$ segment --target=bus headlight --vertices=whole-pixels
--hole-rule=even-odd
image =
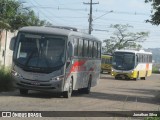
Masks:
[[[23,78],[23,76],[17,72],[13,70],[11,72],[12,75],[19,78]]]
[[[64,79],[64,75],[60,76],[59,76],[51,78],[52,81],[59,81]]]

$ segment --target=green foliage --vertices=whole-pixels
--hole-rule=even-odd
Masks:
[[[13,90],[12,80],[10,72],[10,69],[9,68],[1,67],[0,70],[0,92],[5,91],[9,91]]]
[[[5,29],[13,31],[19,29],[20,27],[27,26],[41,26],[49,23],[45,22],[47,21],[41,20],[36,16],[34,11],[27,8],[23,8],[23,4],[19,2],[16,0],[0,0],[0,29]]]
[[[146,3],[151,2],[152,4],[151,3],[152,7],[151,14],[151,19],[150,20],[146,20],[146,22],[149,22],[154,25],[159,25],[160,23],[160,0],[145,0]]]
[[[152,71],[154,73],[160,73],[159,68],[155,66],[153,66]]]
[[[136,49],[140,49],[142,46],[136,42],[141,42],[145,41],[145,38],[148,37],[149,32],[136,32],[138,33],[129,32],[128,28],[133,28],[133,27],[129,25],[124,25],[116,24],[114,25],[109,26],[114,29],[115,29],[115,30],[110,38],[107,39],[103,41],[105,44],[104,48],[103,46],[103,51],[108,53],[112,53],[117,49],[132,48]]]

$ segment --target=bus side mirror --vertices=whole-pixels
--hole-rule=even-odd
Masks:
[[[14,51],[14,48],[16,37],[12,37],[10,43],[9,49],[13,51]]]
[[[67,54],[68,52],[68,58],[70,59],[73,55],[73,45],[70,41],[68,44],[68,49]]]

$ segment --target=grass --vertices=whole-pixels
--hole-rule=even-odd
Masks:
[[[153,67],[152,72],[155,73],[160,73],[159,69],[157,68],[159,67]]]
[[[9,91],[13,90],[12,78],[10,73],[10,69],[8,68],[6,68],[2,66],[0,66],[0,92],[5,91]]]

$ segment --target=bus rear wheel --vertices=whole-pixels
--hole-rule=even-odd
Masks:
[[[63,97],[66,98],[70,98],[72,96],[73,88],[73,80],[71,80],[69,85],[69,89],[67,91],[63,92]]]
[[[85,88],[83,90],[85,94],[89,94],[91,90],[91,76],[88,83],[88,86]]]
[[[145,77],[141,77],[140,79],[142,80],[146,80],[147,74],[148,76],[148,71],[146,71]]]
[[[27,95],[28,94],[28,90],[26,89],[19,89],[21,95]]]
[[[139,78],[142,80],[146,80],[146,78],[144,77]]]

